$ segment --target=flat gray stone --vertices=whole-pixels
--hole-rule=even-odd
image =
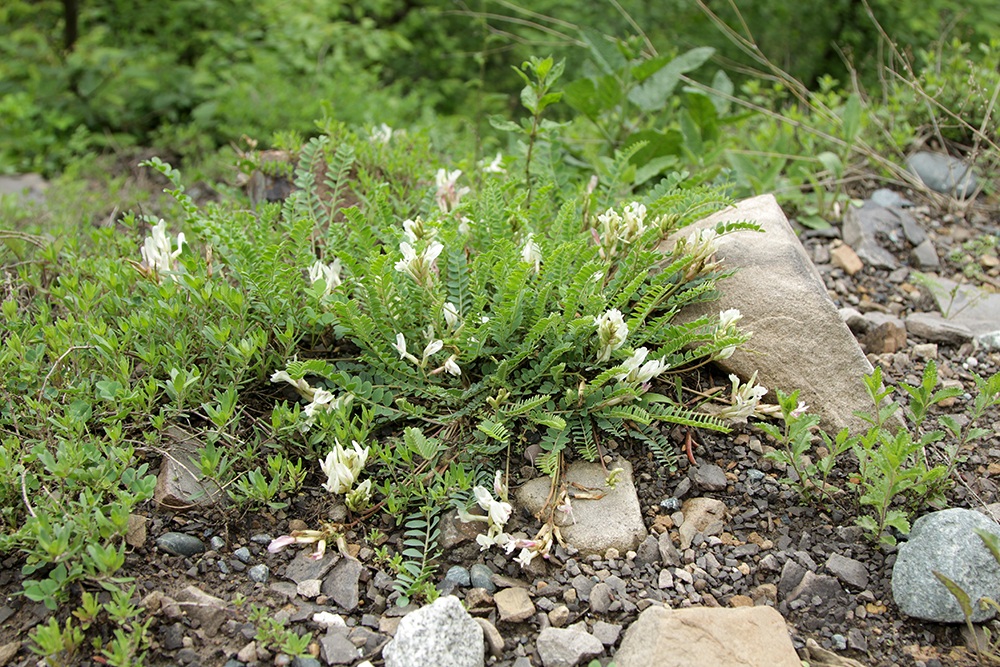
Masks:
[[[877,205],[888,208],[904,208],[912,206],[912,202],[907,199],[897,192],[887,188],[881,188],[876,190],[870,195],[869,199]]]
[[[431,604],[414,611],[402,618],[392,641],[387,644],[383,652],[386,667],[425,667],[432,664],[441,667],[482,667],[485,663],[485,645],[483,628],[466,612],[459,600],[453,596],[443,596]]]
[[[500,621],[513,623],[525,621],[533,616],[535,612],[535,607],[526,589],[518,587],[501,589],[493,596],[497,608]]]
[[[846,426],[856,432],[864,429],[866,423],[854,415],[855,411],[870,412],[872,408],[862,378],[873,370],[850,330],[841,320],[821,278],[772,195],[765,195],[746,200],[682,230],[661,246],[671,250],[678,239],[700,229],[713,228],[723,221],[752,221],[761,225],[765,233],[734,233],[719,240],[717,254],[725,269],[735,269],[737,273],[719,284],[721,299],[709,304],[696,304],[684,310],[685,319],[736,307],[744,316],[739,326],[754,336],[728,359],[717,363],[726,373],[733,373],[746,380],[757,370],[759,382],[771,391],[767,400],[774,401],[774,388],[788,392],[800,389],[800,400],[821,417],[823,429],[838,431]]]
[[[589,597],[590,610],[594,613],[601,614],[607,613],[612,602],[612,592],[611,587],[607,584],[602,582],[595,585],[591,591]]]
[[[690,666],[743,667],[754,665],[773,667],[798,667],[802,664],[793,646],[781,614],[772,607],[712,608],[698,607],[671,609],[659,606],[650,606],[629,627],[613,660],[617,667],[686,667]]]
[[[613,646],[618,640],[622,630],[622,626],[618,624],[614,624],[603,621],[596,621],[593,626],[592,635],[606,646]]]
[[[204,444],[193,435],[176,426],[170,426],[165,430],[163,442],[164,452],[154,492],[154,501],[162,508],[177,511],[184,511],[199,507],[208,507],[228,503],[228,498],[219,485],[211,480],[206,480],[201,474],[198,462],[198,452]]]
[[[970,166],[958,159],[945,154],[920,151],[907,158],[906,162],[911,171],[916,174],[927,187],[939,193],[948,194],[961,198],[967,198],[973,195],[977,186],[977,180],[974,170]]]
[[[974,609],[973,622],[983,622],[995,616],[993,608],[982,609],[975,603],[984,596],[1000,601],[1000,566],[973,530],[978,528],[1000,536],[1000,526],[982,513],[966,509],[953,508],[924,515],[914,522],[908,540],[900,545],[892,573],[892,595],[901,612],[909,616],[931,621],[960,624],[964,619],[959,603],[933,573],[940,572],[960,586],[972,600]]]
[[[930,276],[927,286],[945,319],[955,324],[964,325],[972,332],[975,339],[985,349],[1000,349],[1000,294],[986,292],[971,285],[959,284],[946,278]]]
[[[351,665],[358,660],[360,653],[358,649],[348,637],[348,629],[344,628],[330,628],[325,635],[320,638],[321,654],[327,665]]]
[[[300,549],[295,556],[286,566],[283,576],[297,584],[303,581],[314,579],[324,579],[329,572],[339,560],[336,550],[332,551],[325,551],[323,559],[315,560],[309,557],[312,551],[307,549]]]
[[[854,559],[843,556],[839,554],[833,553],[829,557],[826,563],[826,569],[844,583],[858,590],[864,590],[868,587],[869,577],[867,569],[864,564]]]
[[[931,313],[917,312],[907,316],[905,323],[908,334],[916,338],[936,343],[946,344],[958,346],[973,339],[974,335],[969,327],[952,321],[946,320],[938,313]]]
[[[722,468],[714,464],[701,464],[690,469],[689,475],[694,485],[702,490],[709,491],[722,491],[726,489],[729,483]]]
[[[364,566],[357,559],[344,557],[340,559],[325,579],[322,586],[322,593],[327,596],[335,603],[345,611],[352,611],[357,608],[359,601],[359,578]]]
[[[609,465],[607,469],[620,468],[624,470],[613,489],[605,486],[606,472],[600,463],[576,462],[567,467],[565,478],[568,483],[602,491],[605,495],[599,499],[589,499],[577,498],[572,500],[574,522],[563,513],[557,513],[561,534],[565,541],[577,549],[583,556],[596,554],[602,556],[611,547],[623,554],[636,548],[645,538],[647,534],[633,480],[631,463],[621,458]],[[540,477],[529,481],[516,491],[516,503],[534,515],[542,510],[550,491],[550,478]]]
[[[181,590],[174,596],[179,609],[189,617],[198,620],[207,637],[214,637],[222,624],[228,616],[227,603],[223,600],[207,593],[192,585]]]
[[[536,647],[542,662],[543,667],[574,667],[584,661],[601,655],[604,651],[604,645],[597,638],[583,630],[573,627],[562,629],[549,627],[542,630],[539,634],[536,641]]]

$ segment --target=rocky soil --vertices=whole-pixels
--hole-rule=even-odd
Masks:
[[[751,425],[724,436],[703,432],[694,433],[693,465],[681,449],[687,434],[676,429],[677,467],[663,466],[637,442],[610,443],[607,463],[620,456],[631,462],[641,522],[649,535],[630,551],[610,548],[592,556],[558,546],[549,561],[536,561],[525,571],[497,551],[481,552],[473,540],[475,527],[446,517],[439,589],[459,598],[484,630],[488,665],[584,665],[591,657],[608,664],[637,615],[651,606],[740,608],[767,605],[781,613],[795,648],[814,664],[927,666],[975,664],[958,626],[914,621],[899,614],[889,584],[896,549],[875,547],[853,523],[857,513],[851,496],[845,495],[839,508],[808,507],[781,479],[788,474],[763,456],[774,444]],[[135,518],[124,575],[134,578],[144,606],[153,617],[149,665],[356,665],[366,660],[381,665],[385,647],[412,606],[398,607],[387,568],[377,561],[375,548],[360,531],[346,536],[351,559],[331,553],[316,563],[294,548],[272,555],[266,548],[273,537],[335,518],[341,510],[314,484],[281,513],[248,515],[217,504],[181,512],[151,503]],[[998,214],[971,209],[963,216],[919,205],[908,209],[925,237],[877,234],[874,241],[896,264],[885,266],[844,242],[842,230],[802,233],[803,243],[837,306],[858,311],[844,313],[873,364],[882,366],[887,384],[917,383],[927,359],[936,359],[941,378],[971,391],[973,372],[986,376],[1000,370],[1000,354],[961,336],[930,341],[887,321],[935,309],[932,297],[914,281],[914,267],[995,292],[1000,272],[996,246],[982,240],[1000,234]],[[27,632],[49,614],[20,595],[20,560],[12,554],[0,569],[0,665],[35,665],[27,645]],[[993,434],[978,443],[958,467],[949,506],[978,508],[999,501],[997,479],[1000,474],[1000,416],[994,411],[986,421]],[[253,641],[257,626],[251,619],[254,606],[261,606],[299,632],[312,632],[312,658],[289,658]],[[725,372],[707,371],[697,379],[705,388],[727,386]],[[513,529],[533,534],[539,524],[522,511],[513,518]],[[681,528],[698,505],[712,516],[694,530]],[[548,627],[576,631],[561,654]],[[536,475],[526,460],[513,463],[517,484]],[[384,522],[385,547],[397,549],[401,537],[393,525]],[[845,488],[855,471],[847,461],[832,482]],[[968,398],[960,398],[942,411],[960,415]],[[938,261],[936,268],[928,251],[913,252],[927,241]],[[815,646],[831,652],[824,662]]]

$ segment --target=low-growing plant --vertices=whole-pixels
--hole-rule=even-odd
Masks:
[[[978,425],[988,409],[1000,404],[1000,372],[986,379],[976,376],[977,394],[966,421],[961,422],[951,415],[939,415],[938,420],[946,430],[927,430],[923,428],[932,406],[963,394],[959,388],[938,388],[937,366],[933,360],[928,360],[919,385],[900,384],[910,399],[905,413],[919,435],[915,437],[897,416],[901,405],[890,399],[893,389],[884,387],[880,367],[864,378],[865,388],[875,407],[874,413],[856,413],[870,425],[865,432],[852,435],[844,428],[834,437],[819,431],[827,451],[815,463],[806,459],[819,418],[805,413],[798,404],[797,392],[790,395],[778,391],[780,414],[785,428],[763,423],[758,425],[783,447],[766,456],[785,465],[795,474],[784,482],[793,484],[807,502],[835,502],[838,490],[827,483],[829,475],[849,450],[855,455],[859,469],[848,484],[856,491],[862,514],[855,522],[882,544],[893,545],[896,539],[890,528],[904,535],[909,533],[911,515],[927,503],[939,504],[946,489],[953,483],[952,474],[964,448],[990,432]]]

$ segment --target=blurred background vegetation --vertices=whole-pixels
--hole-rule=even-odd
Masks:
[[[610,0],[604,3],[537,0],[528,8],[507,0],[262,0],[163,0],[139,3],[122,0],[5,0],[0,6],[0,173],[38,171],[52,175],[77,156],[141,146],[169,149],[175,159],[200,158],[247,135],[267,147],[275,136],[315,136],[319,118],[369,126],[385,122],[394,127],[450,128],[499,146],[501,140],[485,121],[490,114],[513,112],[521,82],[513,69],[533,55],[566,58],[565,82],[601,73],[581,29],[621,39],[635,36],[636,53],[674,55],[702,46],[715,49],[709,64],[689,72],[692,79],[724,87],[742,100],[784,114],[803,101],[802,91],[847,96],[862,89],[894,118],[890,134],[900,140],[933,122],[927,103],[885,74],[906,69],[900,55],[914,68],[900,76],[920,80],[943,103],[965,115],[973,125],[991,116],[989,76],[996,77],[1000,36],[1000,5],[994,0],[862,0],[735,2],[688,0]],[[789,80],[755,61],[753,49],[740,50],[739,38],[750,40]],[[959,127],[950,139],[966,142],[970,136]],[[735,34],[727,36],[718,22],[731,26]],[[804,84],[798,96],[790,80]]]

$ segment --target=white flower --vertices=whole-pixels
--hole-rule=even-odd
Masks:
[[[632,202],[624,207],[623,227],[621,231],[622,240],[628,244],[643,234],[646,230],[645,220],[646,214],[646,208],[643,204],[636,202]]]
[[[269,379],[273,383],[285,382],[293,386],[302,397],[308,400],[312,400],[315,394],[316,390],[313,388],[302,378],[295,380],[285,370],[277,371]]]
[[[456,355],[451,355],[445,362],[443,367],[445,371],[455,376],[460,376],[462,371],[456,362]]]
[[[649,351],[644,347],[637,348],[632,356],[622,364],[626,371],[615,376],[618,381],[632,382],[643,384],[647,382],[669,368],[669,364],[661,360],[653,360],[643,363]]]
[[[408,219],[403,222],[404,235],[411,244],[415,244],[420,240],[431,240],[436,235],[437,231],[435,228],[427,226],[419,217],[414,220]]]
[[[506,170],[503,165],[503,157],[502,152],[498,152],[495,157],[489,164],[482,169],[486,173],[505,174]]]
[[[465,236],[471,234],[472,220],[465,216],[462,216],[459,223],[458,230],[459,234]]]
[[[739,378],[734,374],[730,374],[729,378],[732,383],[732,405],[723,409],[719,414],[722,418],[728,419],[734,423],[746,423],[748,417],[753,415],[759,401],[767,392],[767,388],[756,384],[757,372],[755,371],[747,383],[741,385]]]
[[[356,512],[366,509],[370,502],[372,490],[372,483],[371,479],[367,479],[345,495],[345,504],[351,511]]]
[[[431,340],[426,346],[423,352],[422,356],[425,361],[431,356],[438,352],[442,349],[444,344],[442,340]]]
[[[509,503],[495,500],[488,490],[482,486],[477,486],[473,488],[473,492],[480,507],[487,511],[487,515],[490,523],[497,527],[502,528],[509,519],[512,511],[512,507]]]
[[[736,324],[743,316],[738,309],[728,309],[719,312],[720,321],[715,333],[715,337],[726,336],[737,335]],[[713,357],[717,360],[728,359],[736,351],[736,345],[730,345],[717,352]]]
[[[537,243],[533,242],[533,234],[529,234],[521,253],[523,262],[534,265],[535,273],[539,273],[542,256],[541,250]]]
[[[734,327],[737,322],[742,318],[742,313],[736,308],[720,311],[719,316],[719,322],[718,329],[724,331]]]
[[[143,264],[157,276],[164,272],[172,272],[175,268],[175,259],[182,253],[182,247],[185,242],[185,237],[183,233],[179,233],[177,237],[177,248],[173,251],[171,242],[166,233],[166,222],[161,219],[151,230],[151,236],[146,238],[141,249]]]
[[[685,273],[685,280],[692,280],[702,273],[712,270],[717,264],[712,261],[717,251],[719,235],[713,229],[704,229],[693,232],[685,239],[678,240],[674,250],[675,255],[687,254],[691,256],[692,260]]]
[[[393,129],[385,123],[382,123],[378,126],[373,127],[370,131],[370,140],[374,143],[382,144],[383,145],[388,144],[392,137],[393,133]]]
[[[370,449],[361,447],[357,441],[352,441],[353,449],[347,449],[340,445],[339,441],[335,441],[335,446],[321,463],[321,468],[328,480],[322,485],[328,492],[336,494],[345,494],[350,491],[361,472],[368,458]]]
[[[505,502],[507,502],[508,496],[508,487],[504,480],[503,470],[496,470],[494,477],[494,485],[493,489],[496,496]]]
[[[622,313],[617,309],[612,309],[594,319],[599,341],[599,349],[598,362],[608,361],[613,350],[620,348],[624,343],[628,335],[628,328],[623,319]]]
[[[419,284],[423,285],[429,281],[434,271],[434,263],[445,247],[440,242],[431,241],[418,256],[412,244],[405,242],[401,242],[399,248],[403,258],[395,263],[394,267],[397,271],[405,273]]]
[[[452,302],[445,302],[443,309],[443,314],[448,328],[453,330],[458,326],[459,320],[459,315],[457,307]]]
[[[405,338],[403,333],[396,333],[396,342],[394,346],[400,355],[400,359],[406,359],[412,363],[419,364],[419,360],[413,355],[408,352]]]
[[[326,264],[318,260],[308,268],[310,285],[322,280],[325,283],[324,296],[329,294],[342,283],[340,275],[341,271],[341,264],[339,259],[335,259],[332,263]]]
[[[462,170],[455,170],[450,172],[444,169],[439,169],[436,174],[435,180],[437,189],[435,198],[441,211],[446,213],[455,209],[463,196],[471,191],[468,187],[456,188],[458,178],[462,175]]]
[[[537,552],[528,548],[522,548],[518,556],[514,560],[519,564],[521,568],[527,568],[533,559],[537,554]]]

